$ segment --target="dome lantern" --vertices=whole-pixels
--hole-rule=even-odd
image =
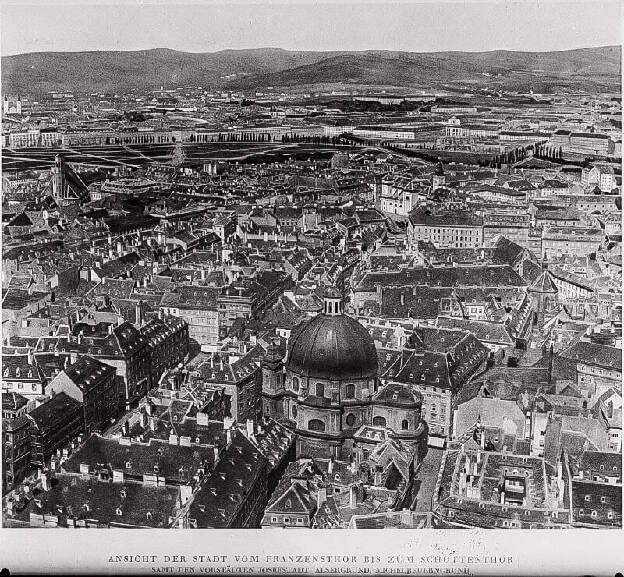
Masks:
[[[333,288],[328,288],[325,292],[323,300],[323,314],[331,316],[335,316],[343,314],[342,296],[338,290],[332,287]]]

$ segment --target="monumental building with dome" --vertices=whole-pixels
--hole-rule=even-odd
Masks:
[[[297,436],[297,456],[341,459],[346,460],[356,457],[365,459],[377,440],[389,437],[398,439],[412,446],[420,455],[427,451],[427,426],[421,417],[422,398],[419,392],[411,390],[408,386],[392,383],[382,387],[378,375],[378,356],[373,340],[366,328],[343,312],[341,295],[334,289],[327,289],[322,312],[310,320],[303,323],[294,330],[289,340],[285,362],[276,346],[270,346],[262,364],[263,392],[263,412],[294,430]]]

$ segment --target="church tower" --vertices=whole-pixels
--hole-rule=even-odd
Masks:
[[[445,186],[445,175],[442,163],[440,161],[437,165],[432,178],[432,188],[434,191],[437,189]]]
[[[261,364],[262,376],[263,414],[267,416],[271,416],[275,418],[280,416],[282,412],[282,402],[276,399],[284,390],[284,384],[283,359],[277,342],[273,341],[269,346]]]

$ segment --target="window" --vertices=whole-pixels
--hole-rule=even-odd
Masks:
[[[346,387],[345,394],[346,398],[351,399],[355,397],[355,386],[352,384],[348,384]]]
[[[293,377],[292,382],[292,387],[295,392],[299,391],[299,380],[297,377]]]
[[[295,405],[293,405],[291,411],[293,418],[296,418],[298,413],[297,406]]]
[[[289,517],[285,517],[284,519],[284,523],[290,523],[290,519]]]
[[[386,426],[386,419],[381,416],[377,416],[373,418],[373,426],[384,427]]]
[[[318,419],[311,419],[308,423],[308,430],[312,431],[323,432],[325,431],[325,423],[322,421]]]
[[[316,383],[315,390],[315,395],[319,397],[324,397],[324,384],[322,383]]]
[[[591,496],[589,495],[585,495],[585,501],[587,502],[591,502]]]
[[[276,523],[277,521],[277,517],[273,516],[272,518],[271,516],[271,522]]]
[[[346,418],[346,424],[350,427],[351,427],[355,424],[356,420],[356,418],[354,414],[348,414]]]
[[[402,423],[402,430],[408,430],[409,428],[409,424],[408,420],[403,420]]]

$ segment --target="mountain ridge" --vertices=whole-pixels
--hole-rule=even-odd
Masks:
[[[112,92],[155,89],[160,87],[197,86],[205,88],[247,90],[271,87],[301,87],[326,84],[338,85],[393,86],[408,88],[434,87],[443,85],[488,86],[498,89],[514,89],[534,87],[539,91],[550,91],[560,88],[580,89],[584,87],[620,90],[621,46],[609,45],[598,47],[543,52],[499,50],[476,52],[455,51],[435,52],[420,52],[377,50],[355,51],[293,51],[275,47],[247,49],[227,49],[214,52],[187,52],[166,48],[125,51],[35,52],[1,57],[3,93],[33,93],[57,90],[70,90],[82,92]]]

